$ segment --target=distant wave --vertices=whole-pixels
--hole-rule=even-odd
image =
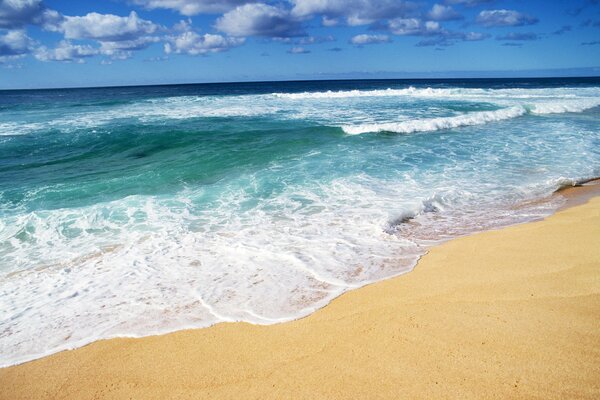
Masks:
[[[512,107],[510,108],[493,111],[476,112],[457,116],[412,120],[394,123],[366,124],[347,126],[342,127],[345,133],[353,135],[371,132],[385,132],[408,133],[432,131],[455,128],[464,126],[479,125],[485,124],[489,122],[504,120],[514,118],[526,114],[527,110],[522,107]]]
[[[458,89],[434,89],[430,88],[418,89],[411,87],[404,89],[391,89],[391,88],[380,90],[361,90],[339,91],[312,92],[292,93],[273,93],[273,96],[278,98],[299,100],[304,99],[318,99],[358,97],[378,97],[395,96],[418,95],[424,95],[428,94],[433,95],[437,95],[451,93],[448,91],[455,91]]]
[[[162,124],[166,121],[181,121],[189,119],[267,117],[277,120],[303,119],[326,126],[343,126],[346,133],[353,134],[367,132],[389,131],[404,133],[435,130],[474,125],[516,117],[526,113],[539,114],[578,112],[600,105],[600,87],[574,88],[514,88],[498,89],[476,88],[424,88],[408,87],[397,89],[352,90],[224,96],[174,96],[162,98],[70,104],[67,112],[59,107],[49,111],[47,119],[42,122],[32,118],[31,109],[16,110],[10,119],[0,119],[0,136],[15,136],[51,130],[70,132],[118,123],[135,123]],[[450,103],[460,101],[459,108],[464,109],[465,104],[478,106],[473,113],[427,119],[409,114],[416,109],[448,108],[450,112],[456,108]],[[415,100],[437,100],[449,103],[448,107],[422,101]],[[399,110],[403,117],[411,120],[398,122],[400,115],[394,110]],[[482,111],[481,105],[486,105],[485,109],[493,111]],[[387,103],[382,110],[381,103]]]
[[[341,127],[346,134],[355,135],[365,133],[387,132],[402,133],[408,133],[434,131],[461,127],[478,125],[515,118],[527,114],[547,114],[573,112],[581,112],[600,105],[600,99],[588,99],[590,100],[573,103],[552,102],[530,105],[520,105],[493,111],[474,112],[457,116],[410,120],[401,122],[381,123],[377,123],[354,125],[347,125]]]
[[[600,106],[600,98],[588,98],[586,99],[579,99],[572,101],[554,101],[534,103],[532,106],[528,107],[528,112],[535,114],[549,114],[573,112],[581,112],[596,107]]]
[[[411,87],[400,89],[391,89],[393,88],[370,90],[328,91],[320,92],[282,93],[272,93],[272,96],[279,98],[296,100],[311,99],[328,99],[362,97],[388,97],[401,96],[424,97],[465,97],[508,98],[517,98],[521,99],[538,98],[577,98],[578,96],[573,93],[574,89],[570,88],[536,89],[493,89],[471,88],[416,88],[412,86]],[[595,96],[600,95],[600,88],[577,88],[577,93]]]

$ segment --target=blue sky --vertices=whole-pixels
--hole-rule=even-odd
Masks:
[[[286,0],[261,2],[241,0],[0,0],[0,88],[23,88],[262,80],[401,77],[560,75],[600,75],[600,0],[448,0],[426,1],[378,0]]]

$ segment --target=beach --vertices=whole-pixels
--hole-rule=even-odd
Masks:
[[[72,351],[65,351],[41,359],[0,370],[0,399],[42,399],[297,398],[598,398],[600,394],[600,203],[598,184],[561,192],[573,204],[546,219],[454,239],[431,249],[412,272],[343,294],[310,316],[291,322],[266,326],[243,323],[221,323],[205,329],[185,330],[165,335],[142,338],[102,340]]]
[[[0,221],[0,400],[227,399],[600,399],[600,51],[600,1],[382,0],[153,0],[101,1],[0,0]]]

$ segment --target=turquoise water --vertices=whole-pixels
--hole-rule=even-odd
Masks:
[[[348,289],[409,271],[432,243],[465,234],[546,216],[562,204],[559,197],[548,198],[557,188],[600,175],[600,79],[546,79],[536,80],[402,81],[344,81],[200,85],[0,92],[0,365],[10,365],[102,338],[145,335],[239,320],[265,324],[295,319],[314,311]]]

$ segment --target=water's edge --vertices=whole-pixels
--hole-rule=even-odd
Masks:
[[[533,218],[526,221],[522,221],[482,230],[472,232],[437,241],[428,246],[426,250],[418,257],[410,269],[382,279],[367,282],[355,287],[348,287],[336,296],[332,297],[326,304],[313,310],[308,314],[269,323],[256,323],[245,321],[220,321],[206,326],[185,326],[175,329],[168,329],[162,332],[145,335],[113,335],[98,339],[71,344],[59,349],[54,349],[46,354],[17,361],[10,364],[0,365],[0,369],[8,368],[42,359],[64,351],[72,351],[89,345],[98,342],[122,338],[128,338],[135,339],[166,335],[181,331],[201,329],[205,329],[226,323],[242,323],[258,325],[274,325],[303,319],[328,306],[333,301],[348,292],[391,279],[395,279],[411,272],[418,266],[422,258],[426,256],[432,248],[449,241],[486,232],[504,229],[510,227],[540,221],[570,208],[585,204],[591,199],[600,195],[600,176],[575,182],[571,185],[567,185],[557,188],[551,196],[532,200],[536,203],[546,203],[558,198],[563,201],[561,205],[553,209],[551,213],[541,218]]]

